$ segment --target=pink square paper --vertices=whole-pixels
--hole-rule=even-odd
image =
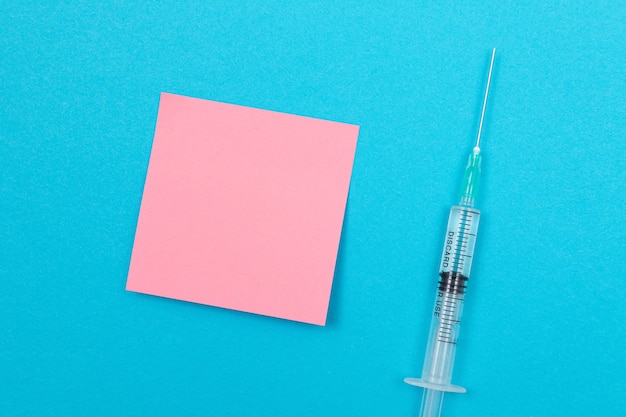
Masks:
[[[320,325],[325,324],[358,133],[358,126],[162,93],[156,129],[139,217],[126,289],[132,291]]]

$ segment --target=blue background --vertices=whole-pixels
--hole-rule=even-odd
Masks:
[[[416,416],[422,392],[401,382],[404,377],[420,375],[449,205],[456,203],[464,164],[475,139],[491,47],[499,48],[483,139],[483,182],[478,206],[483,212],[453,382],[468,387],[468,394],[446,394],[442,416],[624,416],[626,321],[626,190],[626,3],[611,1],[499,1],[476,6],[416,0],[394,1],[104,2],[1,2],[0,15],[0,416]],[[125,283],[161,91],[358,124],[361,128],[327,324],[326,328],[126,292]]]

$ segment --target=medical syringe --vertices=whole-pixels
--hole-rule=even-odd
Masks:
[[[496,51],[495,47],[492,52],[476,144],[469,158],[464,176],[460,204],[451,208],[444,240],[444,245],[440,267],[438,287],[421,378],[404,378],[405,383],[425,388],[421,404],[420,417],[439,417],[440,415],[444,392],[465,393],[466,389],[451,383],[457,344],[457,338],[459,333],[466,285],[469,278],[480,216],[480,211],[474,208],[474,203],[477,193],[481,169],[480,140]]]

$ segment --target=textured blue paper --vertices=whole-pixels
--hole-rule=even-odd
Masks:
[[[626,321],[626,209],[626,2],[486,2],[480,6],[425,1],[243,2],[2,2],[0,6],[0,416],[416,416],[422,392],[402,383],[402,378],[420,374],[448,206],[456,202],[462,169],[475,137],[490,49],[499,48],[483,139],[482,220],[473,273],[469,286],[454,382],[468,388],[467,395],[446,395],[442,416],[624,416]],[[361,128],[327,327],[323,328],[125,292],[124,288],[161,91],[358,124]]]

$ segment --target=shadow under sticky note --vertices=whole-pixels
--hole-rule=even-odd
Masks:
[[[155,134],[134,243],[126,289],[132,291],[320,325],[325,324],[359,128],[353,125],[162,93]]]

